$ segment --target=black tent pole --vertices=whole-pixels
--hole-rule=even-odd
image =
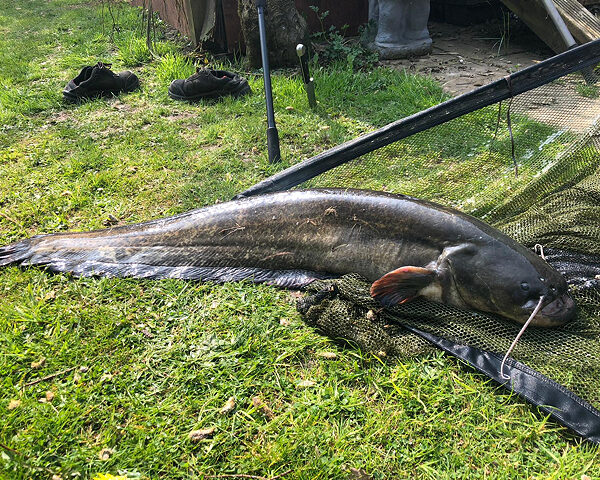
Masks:
[[[271,83],[268,54],[266,31],[264,14],[265,15],[266,0],[256,0],[256,4],[257,8],[262,61],[265,93],[267,116],[267,142],[269,162],[272,163],[279,162],[281,158],[278,133],[275,123]]]

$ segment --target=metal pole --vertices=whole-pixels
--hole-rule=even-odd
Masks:
[[[260,42],[264,81],[266,105],[267,117],[267,140],[269,163],[275,163],[281,160],[278,132],[275,123],[270,74],[267,42],[264,12],[266,5],[266,0],[256,0],[258,16]]]
[[[540,0],[546,10],[552,22],[555,26],[568,50],[577,46],[577,44],[575,40],[557,9],[556,6],[552,0]],[[587,84],[594,84],[596,80],[596,76],[591,68],[580,71]]]
[[[576,45],[576,42],[565,23],[552,0],[541,0],[550,18],[557,29],[567,48],[571,48]]]

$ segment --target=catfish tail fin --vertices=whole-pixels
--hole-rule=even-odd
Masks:
[[[0,266],[7,266],[13,264],[23,264],[32,255],[31,246],[31,239],[26,239],[19,241],[0,248]]]

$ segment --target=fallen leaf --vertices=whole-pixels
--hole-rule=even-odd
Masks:
[[[154,334],[152,334],[150,330],[143,324],[139,324],[136,326],[145,337],[150,338],[154,338]]]
[[[275,416],[273,412],[269,407],[269,406],[264,403],[260,397],[256,396],[252,398],[252,403],[254,407],[261,411],[261,412],[268,420],[272,420]]]
[[[18,408],[21,404],[22,403],[21,400],[16,399],[12,399],[9,403],[7,408],[8,408],[9,411]]]
[[[367,473],[364,469],[360,468],[358,469],[351,467],[350,470],[350,480],[373,480],[373,477]]]
[[[197,430],[190,431],[188,435],[191,442],[196,443],[206,438],[210,438],[214,435],[215,427],[208,427],[208,428]]]
[[[289,326],[291,325],[291,321],[289,319],[285,318],[281,318],[279,322],[281,326]]]
[[[220,414],[224,415],[234,410],[236,405],[234,397],[230,397],[221,409]]]
[[[325,359],[332,360],[337,358],[337,354],[334,352],[320,352],[316,355]]]
[[[52,402],[52,401],[55,397],[55,393],[51,391],[47,391],[45,394],[45,399],[46,397],[47,402]]]
[[[54,290],[52,290],[46,294],[44,298],[44,300],[54,300],[56,297],[56,291]]]
[[[315,383],[317,382],[310,380],[303,380],[298,383],[297,382],[297,387],[304,388],[311,387],[317,384]]]
[[[30,365],[32,369],[38,369],[45,365],[46,361],[46,359],[45,357],[41,357],[38,361],[31,362],[31,365]]]
[[[103,448],[99,453],[99,459],[103,461],[107,461],[113,455],[114,451],[113,449],[107,448]]]

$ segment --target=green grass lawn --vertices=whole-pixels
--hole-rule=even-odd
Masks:
[[[600,478],[599,448],[580,441],[532,407],[441,353],[390,363],[337,344],[305,326],[295,309],[296,294],[264,286],[122,279],[78,279],[31,269],[5,268],[0,275],[0,479],[89,479],[105,474],[144,479],[277,477],[288,479],[506,478]],[[433,80],[384,69],[354,74],[342,65],[315,71],[320,109],[310,111],[298,76],[288,71],[274,72],[273,87],[284,162],[276,167],[267,163],[262,76],[239,65],[224,65],[247,76],[254,93],[241,99],[191,105],[170,100],[167,94],[167,83],[195,71],[179,45],[158,35],[155,60],[145,48],[139,11],[122,3],[114,7],[119,27],[115,32],[103,2],[20,0],[0,0],[0,245],[40,233],[101,228],[110,214],[123,223],[150,220],[226,199],[276,171],[379,126],[440,102],[446,96]],[[479,147],[493,133],[477,125],[476,118],[462,126],[464,142],[441,136],[376,157],[412,155],[413,168],[378,169],[365,180],[360,164],[343,175],[347,183],[420,195],[473,209],[486,208],[474,197],[492,187],[475,182],[457,194],[457,178],[486,168],[510,178],[511,164],[494,160],[490,167],[488,149]],[[62,87],[82,69],[100,60],[113,63],[113,70],[131,69],[141,78],[142,89],[134,93],[75,105],[62,103]],[[553,132],[549,127],[527,124],[529,142],[534,146]],[[190,431],[211,430],[205,438],[191,441]],[[228,411],[221,410],[232,396],[236,405]],[[519,183],[528,180],[526,164]],[[456,165],[466,155],[472,163]],[[495,117],[494,109],[478,114]]]

